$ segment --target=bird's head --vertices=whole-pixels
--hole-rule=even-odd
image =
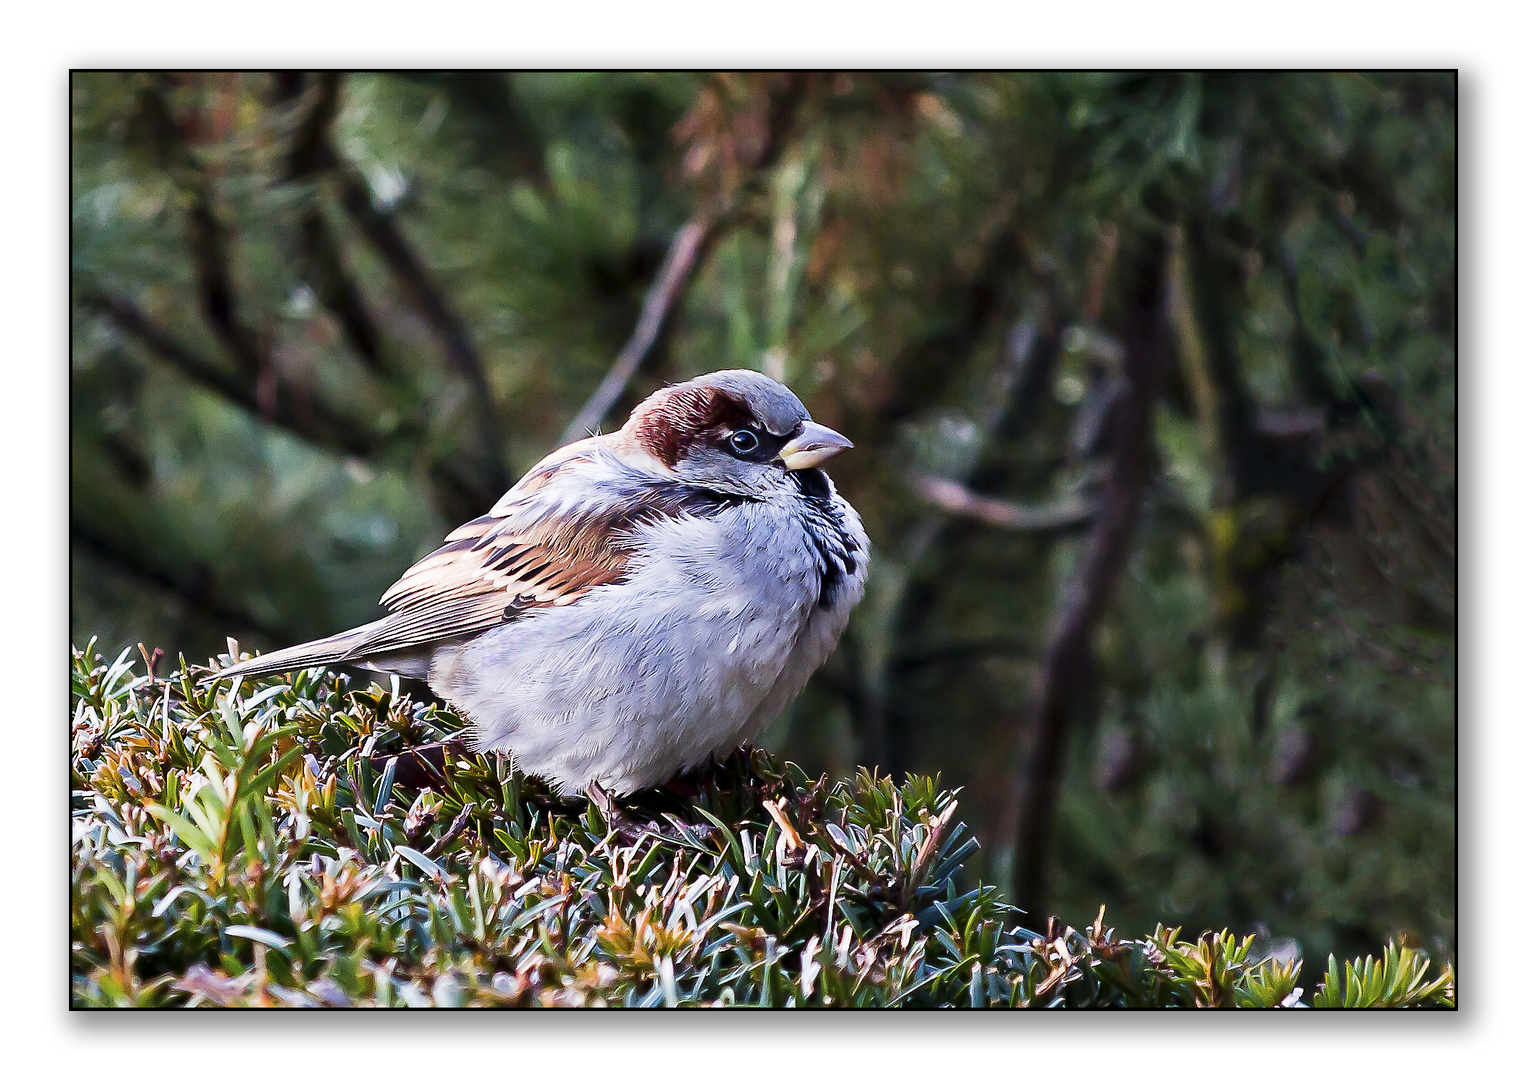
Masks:
[[[621,433],[683,482],[763,498],[788,484],[791,471],[815,468],[853,444],[835,430],[813,422],[803,404],[788,388],[758,372],[726,369],[658,390],[634,409]]]

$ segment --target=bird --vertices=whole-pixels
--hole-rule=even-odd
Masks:
[[[487,513],[449,532],[442,545],[407,569],[381,598],[385,616],[347,631],[234,663],[212,677],[255,676],[336,664],[422,680],[468,722],[468,743],[478,752],[503,751],[521,772],[544,779],[559,795],[629,795],[658,786],[752,742],[793,701],[834,649],[865,589],[870,545],[859,516],[820,466],[853,444],[838,432],[814,421],[793,391],[759,372],[725,369],[661,388],[639,403],[620,430],[583,439],[556,450],[528,471]]]

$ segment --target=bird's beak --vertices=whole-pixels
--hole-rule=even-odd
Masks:
[[[801,431],[780,450],[778,458],[787,470],[797,470],[817,466],[854,445],[846,437],[827,427],[808,420],[803,422]]]

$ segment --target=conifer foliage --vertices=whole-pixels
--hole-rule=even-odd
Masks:
[[[896,784],[865,771],[835,784],[753,750],[630,805],[559,802],[496,756],[476,756],[450,741],[462,724],[447,711],[314,669],[248,686],[198,683],[205,670],[184,665],[163,679],[137,670],[127,653],[108,664],[90,648],[73,654],[72,988],[77,1005],[413,1006],[1280,1007],[1299,1003],[1298,964],[1252,955],[1253,942],[1223,931],[1184,943],[1175,929],[1130,942],[1104,925],[1026,930],[990,884],[964,888],[956,879],[975,843],[957,817],[957,797],[926,776]],[[1453,977],[1408,948],[1333,969],[1312,1003],[1320,1007],[1452,1006]],[[445,745],[437,761],[418,748]]]

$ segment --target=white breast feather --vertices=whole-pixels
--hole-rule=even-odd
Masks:
[[[624,582],[597,587],[568,606],[537,609],[463,643],[437,649],[429,674],[432,687],[474,721],[480,748],[507,750],[525,771],[544,776],[563,792],[581,791],[594,779],[610,791],[625,793],[665,782],[677,773],[749,742],[800,693],[807,679],[831,652],[863,590],[868,548],[857,513],[839,500],[846,529],[858,547],[853,572],[845,574],[832,607],[819,606],[820,563],[799,516],[776,502],[744,503],[711,517],[681,517],[642,526],[644,543]]]

